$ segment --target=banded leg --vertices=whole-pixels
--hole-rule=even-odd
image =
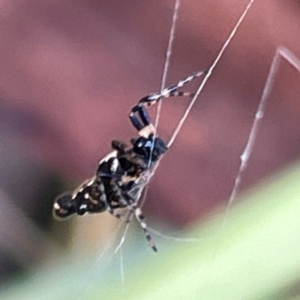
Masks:
[[[113,206],[111,202],[109,206],[108,204],[107,210],[110,214],[117,218],[126,222],[127,223],[129,223],[130,221],[128,222],[128,218],[124,219],[123,218],[124,216],[115,210],[118,209],[122,209],[127,208],[130,212],[130,214],[134,214],[134,212],[135,212],[133,207],[135,204],[135,202],[133,198],[131,197],[126,193],[122,193],[122,197],[118,198],[118,200],[116,201],[118,204]]]
[[[178,91],[178,89],[182,87],[193,80],[203,75],[207,74],[208,70],[202,70],[204,71],[197,72],[180,81],[175,85],[173,85],[164,89],[159,93],[155,93],[148,95],[140,100],[139,103],[147,105],[148,107],[155,104],[160,100],[163,98],[175,97],[180,96],[186,96],[193,97],[194,93]]]
[[[146,221],[141,209],[142,208],[137,207],[137,204],[135,203],[132,205],[127,207],[129,211],[129,213],[126,219],[125,220],[126,223],[130,223],[132,219],[132,218],[134,214],[137,220],[140,224],[144,232],[146,239],[148,242],[151,248],[156,252],[158,251],[154,241],[151,236],[150,232],[148,231]],[[120,219],[122,219],[123,216],[122,215],[117,213],[111,208],[110,207],[108,211],[114,216]]]
[[[145,127],[146,127],[151,124],[151,120],[147,110],[143,104],[139,104],[135,106],[134,106],[131,111],[129,116],[132,123],[135,128],[139,131],[140,131]]]
[[[112,144],[112,147],[113,149],[118,151],[118,152],[123,154],[125,153],[125,149],[128,147],[127,144],[121,141],[117,140],[113,140],[111,146]]]
[[[137,207],[137,203],[132,203],[134,204],[129,205],[126,207],[129,211],[129,212],[128,216],[124,219],[123,218],[124,216],[122,215],[109,205],[108,204],[107,210],[110,214],[117,218],[126,222],[126,223],[130,223],[132,219],[132,217],[134,214],[137,220],[140,224],[144,232],[146,239],[148,242],[151,248],[156,252],[158,251],[154,241],[151,236],[150,232],[148,231],[146,221],[141,209],[142,208]]]
[[[206,74],[208,70],[203,71],[197,72],[180,81],[175,85],[168,87],[164,89],[159,93],[154,93],[146,96],[140,100],[138,105],[134,106],[131,111],[129,116],[132,124],[138,131],[140,135],[147,137],[151,134],[155,134],[155,128],[151,121],[150,117],[145,106],[151,106],[155,104],[160,100],[164,98],[185,96],[186,97],[193,97],[194,93],[179,91],[177,90],[193,80],[201,76]]]
[[[148,231],[146,221],[141,209],[142,208],[140,208],[136,206],[134,210],[134,211],[136,218],[140,224],[144,232],[146,239],[148,242],[153,251],[156,252],[158,251],[154,241],[151,236],[150,232]]]
[[[113,207],[109,206],[107,209],[108,212],[113,216],[120,220],[125,222],[126,223],[130,223],[132,220],[132,218],[135,214],[135,209],[130,206],[129,206],[126,208],[130,211],[129,212],[127,216],[125,214],[125,216],[115,210]]]
[[[110,206],[108,206],[107,209],[108,212],[113,216],[121,220],[123,216],[113,208]]]
[[[151,119],[146,108],[144,104],[140,103],[132,108],[132,109],[129,116],[132,124],[138,130],[139,134],[140,135],[145,137],[148,138],[150,134],[155,134],[155,128],[151,121]]]

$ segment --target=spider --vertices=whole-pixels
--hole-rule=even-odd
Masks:
[[[132,109],[129,116],[131,122],[138,132],[139,136],[135,138],[131,139],[131,147],[122,142],[114,139],[111,144],[113,151],[100,161],[95,175],[81,184],[72,192],[67,192],[57,197],[53,206],[53,212],[55,217],[59,219],[64,219],[69,217],[74,214],[83,215],[86,213],[99,213],[107,211],[121,220],[123,216],[117,211],[120,209],[128,209],[130,217],[124,221],[129,222],[134,214],[140,224],[145,234],[146,239],[153,250],[157,252],[156,246],[147,228],[146,221],[141,209],[138,205],[139,196],[148,179],[145,179],[146,174],[168,149],[166,142],[156,135],[156,128],[151,122],[150,117],[146,108],[165,98],[183,96],[193,97],[194,93],[179,91],[178,89],[198,77],[205,74],[208,71],[201,71],[193,74],[173,85],[164,89],[159,93],[152,93],[142,98]]]

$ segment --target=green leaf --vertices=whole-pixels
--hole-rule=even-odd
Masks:
[[[123,255],[127,264],[124,268],[125,272],[125,282],[120,284],[119,255],[114,256],[115,266],[109,263],[106,272],[102,270],[104,259],[100,261],[101,267],[92,256],[88,262],[83,260],[81,264],[58,265],[50,271],[41,271],[24,283],[14,285],[0,296],[1,300],[28,299],[87,299],[91,300],[110,299],[150,300],[155,299],[172,300],[183,299],[194,300],[277,299],[298,299],[300,292],[296,285],[300,275],[300,169],[298,165],[279,175],[274,176],[272,180],[249,192],[229,211],[224,223],[224,215],[219,214],[202,224],[198,224],[196,229],[190,230],[189,235],[198,238],[198,242],[173,242],[164,247],[159,247],[159,254],[153,254],[149,251],[135,252],[133,247]],[[82,290],[79,286],[86,286]]]

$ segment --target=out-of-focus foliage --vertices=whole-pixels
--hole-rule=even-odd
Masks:
[[[0,294],[2,300],[57,299],[86,299],[90,300],[103,299],[192,299],[226,300],[243,299],[294,299],[300,294],[297,285],[300,275],[300,183],[300,166],[298,165],[279,175],[274,176],[270,182],[250,192],[241,199],[239,204],[230,210],[225,219],[222,214],[190,231],[189,235],[197,236],[199,240],[194,243],[183,243],[173,242],[156,254],[149,253],[134,257],[130,256],[130,252],[125,252],[123,259],[132,262],[126,265],[124,283],[120,285],[120,270],[108,264],[104,273],[103,266],[104,260],[82,257],[80,261],[69,263],[64,262],[46,273],[41,270],[32,278],[27,281],[11,287],[7,292]],[[115,255],[113,259],[119,266],[119,255]]]

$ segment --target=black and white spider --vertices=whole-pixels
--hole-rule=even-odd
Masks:
[[[164,89],[159,93],[153,93],[141,99],[138,104],[132,108],[129,117],[133,126],[138,130],[139,137],[131,139],[131,147],[120,141],[112,140],[112,149],[114,150],[101,160],[95,175],[91,178],[85,181],[72,192],[68,192],[61,195],[56,199],[53,206],[54,216],[61,219],[66,218],[74,214],[83,215],[86,213],[98,213],[107,211],[117,218],[122,218],[122,215],[115,210],[119,209],[127,209],[130,213],[130,217],[125,221],[130,222],[133,213],[139,222],[152,249],[158,251],[147,228],[146,222],[141,210],[138,206],[139,195],[146,182],[145,177],[147,172],[162,156],[166,152],[168,148],[164,140],[163,140],[156,135],[156,128],[151,122],[146,106],[150,106],[165,98],[177,96],[186,96],[193,97],[194,93],[179,91],[178,89],[198,77],[206,73],[206,71],[201,71],[193,74],[174,85]]]

